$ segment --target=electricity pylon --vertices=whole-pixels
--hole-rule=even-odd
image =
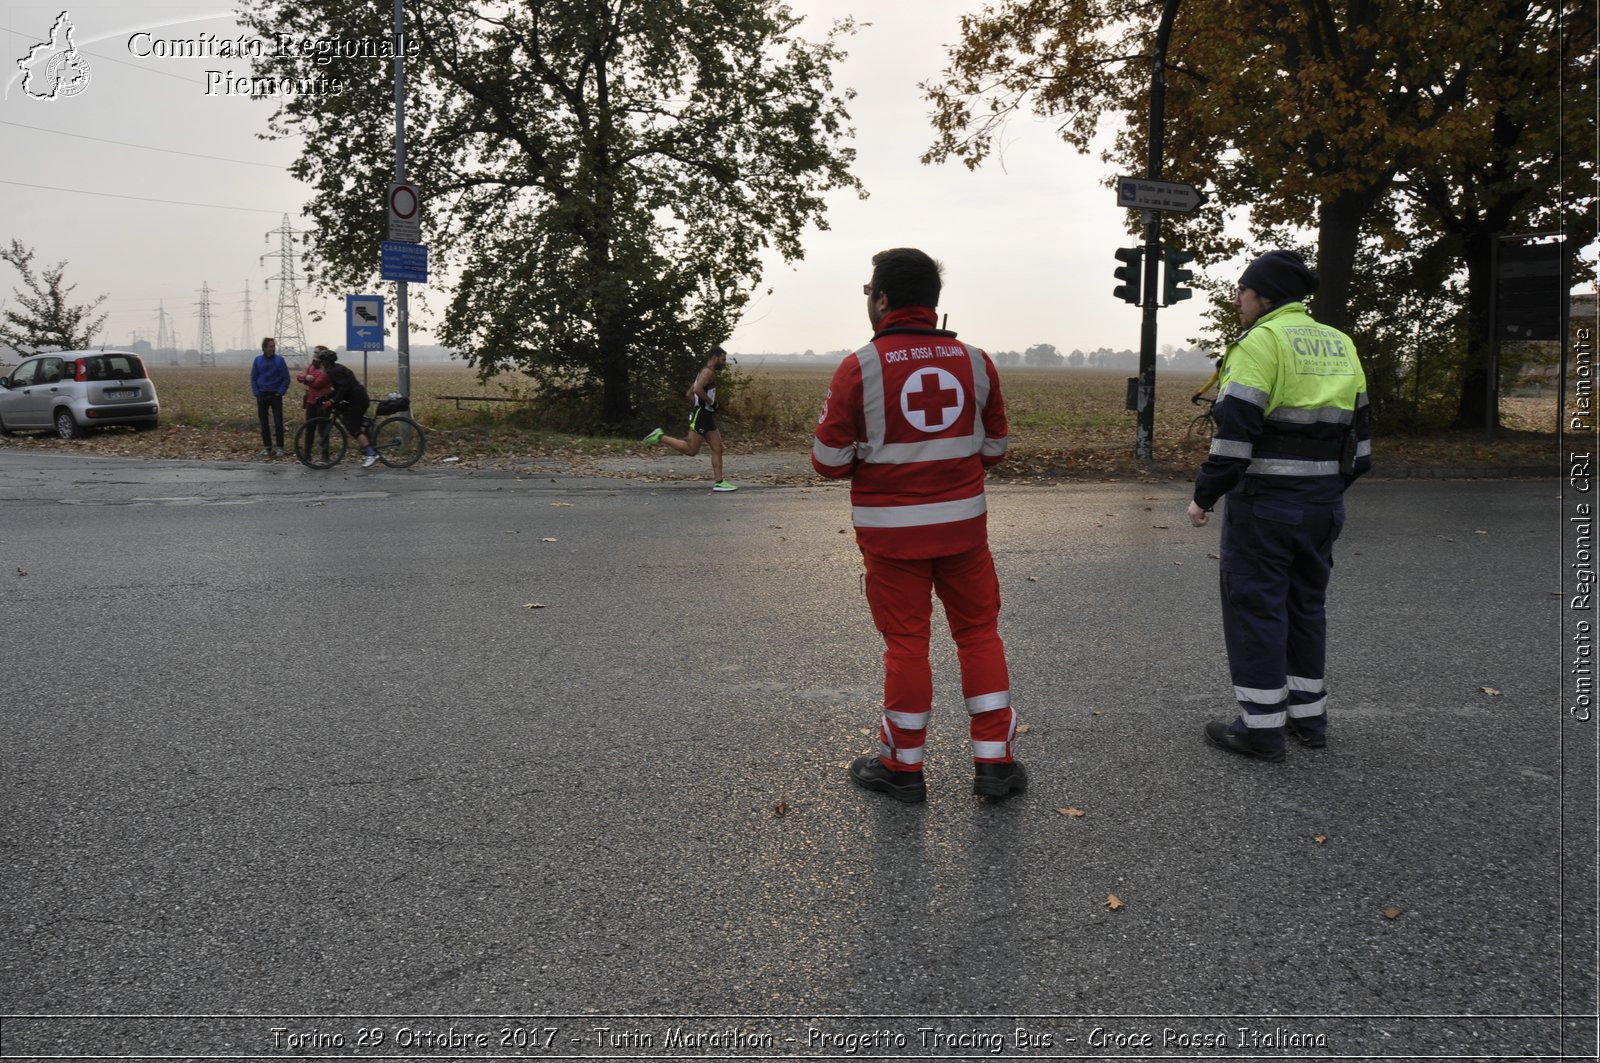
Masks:
[[[279,251],[265,253],[261,258],[276,257],[280,259],[278,281],[280,286],[275,330],[278,354],[284,357],[290,368],[298,368],[308,363],[309,346],[306,339],[300,307],[295,264],[294,238],[300,231],[292,228],[286,213],[280,227],[266,234],[269,244],[274,233],[280,237]]]

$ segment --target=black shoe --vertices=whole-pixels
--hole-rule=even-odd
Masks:
[[[1302,745],[1308,748],[1317,749],[1325,748],[1327,744],[1326,734],[1325,730],[1312,732],[1308,729],[1302,729],[1297,723],[1295,719],[1291,717],[1286,720],[1286,732]]]
[[[1004,798],[1014,792],[1020,793],[1027,789],[1028,779],[1026,770],[1019,760],[1004,763],[984,762],[975,763],[974,793],[983,796]]]
[[[893,771],[886,767],[878,756],[864,756],[856,759],[849,765],[849,774],[852,782],[865,789],[883,792],[897,800],[908,803],[923,802],[927,796],[923,770],[907,771]]]
[[[1282,749],[1272,750],[1262,749],[1251,744],[1232,732],[1230,723],[1225,721],[1214,721],[1206,724],[1204,729],[1205,737],[1208,743],[1216,747],[1230,752],[1271,762],[1280,762],[1285,760],[1285,753]]]

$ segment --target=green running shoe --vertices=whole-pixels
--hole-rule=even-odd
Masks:
[[[730,492],[735,491],[739,488],[730,482],[722,480],[715,483],[712,490],[716,492]]]
[[[647,445],[658,443],[664,433],[664,429],[657,428],[643,438],[642,442]]]

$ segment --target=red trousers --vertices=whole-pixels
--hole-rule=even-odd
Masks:
[[[1015,727],[1004,648],[996,627],[1001,598],[992,556],[986,544],[960,554],[924,560],[897,560],[865,553],[867,597],[874,621],[886,642],[884,708],[880,731],[880,757],[891,770],[921,770],[933,689],[929,650],[933,592],[941,600],[957,648],[974,761],[1010,762]]]

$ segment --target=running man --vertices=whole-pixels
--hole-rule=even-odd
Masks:
[[[663,429],[657,428],[643,439],[646,444],[662,443],[684,455],[693,457],[699,453],[702,446],[709,443],[714,483],[712,490],[718,492],[731,492],[738,488],[723,478],[723,440],[715,421],[717,373],[726,366],[727,354],[722,347],[716,346],[711,349],[705,366],[700,370],[687,394],[694,404],[689,417],[689,430],[686,440],[665,436]]]

